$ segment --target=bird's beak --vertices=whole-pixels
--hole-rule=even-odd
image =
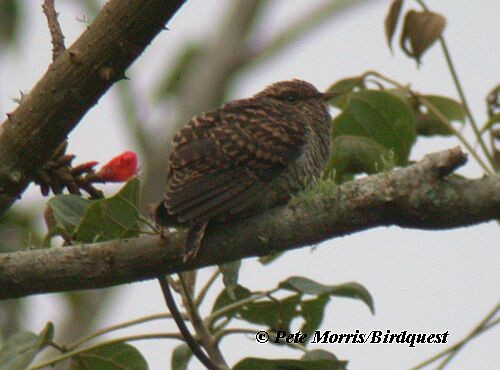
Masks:
[[[338,93],[332,92],[325,92],[327,93],[322,93],[322,98],[323,96],[324,101],[327,101],[333,98],[338,96]]]

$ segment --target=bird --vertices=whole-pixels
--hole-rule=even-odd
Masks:
[[[188,226],[188,230],[184,257],[184,261],[193,259],[198,253],[208,224],[223,224],[255,214],[288,202],[292,194],[296,194],[321,175],[329,156],[332,119],[325,103],[336,95],[330,92],[322,93],[306,81],[295,79],[274,83],[249,98],[232,101],[217,109],[195,116],[173,136],[171,153],[169,158],[166,191],[163,199],[154,211],[155,222],[162,227]]]

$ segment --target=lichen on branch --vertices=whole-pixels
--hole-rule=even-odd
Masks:
[[[194,260],[183,263],[185,236],[183,231],[170,232],[163,236],[158,235],[58,248],[0,254],[0,299],[13,298],[40,293],[100,288],[154,278],[160,274],[169,274],[232,261],[250,256],[261,256],[302,247],[337,237],[380,226],[396,225],[401,227],[439,230],[464,226],[500,219],[500,175],[485,176],[479,179],[465,179],[450,175],[454,170],[465,162],[465,155],[458,147],[448,150],[427,155],[420,161],[407,167],[362,178],[339,186],[332,192],[322,191],[308,194],[306,198],[296,199],[293,203],[223,227],[209,229],[199,254]]]

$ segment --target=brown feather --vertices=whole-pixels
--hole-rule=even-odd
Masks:
[[[185,222],[191,219],[204,220],[225,212],[252,195],[281,173],[287,164],[299,155],[304,139],[303,135],[288,135],[281,122],[284,118],[277,111],[270,115],[261,109],[255,103],[249,102],[236,107],[228,106],[218,111],[207,113],[202,116],[209,122],[204,124],[201,117],[196,118],[188,124],[189,130],[183,128],[173,141],[177,144],[171,156],[168,182],[165,203],[169,213],[177,216],[180,222]],[[245,118],[237,120],[238,115]]]
[[[300,191],[308,180],[319,176],[329,154],[331,118],[323,102],[331,95],[321,93],[306,81],[292,80],[273,84],[251,98],[230,102],[219,109],[196,116],[175,134],[173,141],[173,150],[170,156],[165,199],[162,205],[157,209],[156,214],[162,216],[162,225],[183,223],[189,225],[187,249],[189,253],[199,248],[207,222],[226,222],[241,215],[245,216],[257,210],[270,208],[287,201],[290,193]]]

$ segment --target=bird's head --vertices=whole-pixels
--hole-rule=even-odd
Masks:
[[[312,102],[325,102],[334,96],[332,93],[321,93],[311,84],[303,80],[293,79],[295,80],[277,82],[267,87],[263,90],[255,95],[254,98],[262,98],[273,99],[273,100],[281,103],[293,105]]]

